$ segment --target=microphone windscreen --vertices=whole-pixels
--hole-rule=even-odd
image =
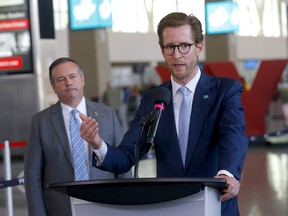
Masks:
[[[170,101],[171,95],[170,91],[166,88],[162,87],[158,87],[155,91],[153,100],[155,104],[156,103],[162,103],[166,106]]]

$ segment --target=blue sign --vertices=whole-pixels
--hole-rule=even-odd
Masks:
[[[112,26],[112,11],[111,0],[69,0],[69,6],[70,24],[70,28],[73,30],[93,29],[96,28],[111,28]]]
[[[239,30],[239,26],[240,16],[239,12],[238,3],[229,1],[223,1],[219,2],[206,2],[205,7],[206,30],[207,35],[208,34],[216,34],[231,33],[238,32]]]

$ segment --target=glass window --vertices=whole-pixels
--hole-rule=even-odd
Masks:
[[[156,32],[157,25],[162,17],[171,12],[176,11],[180,11],[189,14],[193,14],[199,18],[203,25],[203,29],[205,33],[205,0],[164,0],[138,0],[110,0],[112,4],[112,16],[113,22],[112,31],[116,32],[137,33]],[[239,4],[239,10],[241,15],[240,24],[238,35],[245,36],[283,37],[287,37],[287,5],[286,0],[233,0]],[[55,26],[56,30],[68,28],[68,6],[66,1],[60,0],[53,0],[54,6],[54,12]]]
[[[136,32],[143,33],[156,31],[157,25],[162,17],[166,15],[171,12],[178,11],[184,12],[188,14],[193,14],[199,18],[203,25],[203,29],[205,29],[204,18],[204,0],[165,0],[165,4],[162,0],[112,0],[112,10],[113,22],[112,31],[117,32],[121,32],[134,33]]]
[[[240,23],[240,27],[238,35],[243,36],[254,36],[275,37],[287,37],[287,10],[285,0],[237,0],[241,16]]]

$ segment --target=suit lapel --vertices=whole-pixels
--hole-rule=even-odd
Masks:
[[[86,102],[87,116],[88,116],[97,120],[98,120],[97,118],[100,114],[96,108],[94,108],[94,107],[90,102],[89,100],[86,100]]]
[[[199,137],[202,130],[202,126],[205,119],[209,112],[210,106],[210,104],[211,92],[209,91],[210,81],[209,77],[204,73],[202,73],[199,82],[195,91],[192,110],[191,113],[190,125],[189,134],[188,146],[187,149],[186,164],[193,164],[194,169],[198,168],[195,165],[199,163],[199,159],[201,156],[201,154],[196,154],[197,148],[201,148],[197,145],[199,145]],[[187,170],[190,167],[186,167]]]
[[[87,115],[88,116],[96,120],[99,124],[99,125],[103,125],[104,121],[104,117],[102,113],[101,115],[101,110],[98,109],[100,108],[96,106],[96,103],[92,103],[91,101],[86,99],[86,103]],[[99,133],[101,137],[103,127],[99,127]],[[90,147],[89,149],[89,155],[93,155],[91,154],[93,153]],[[93,157],[89,157],[89,160],[93,159],[91,158]],[[102,139],[104,140],[103,136]]]
[[[103,125],[104,123],[104,117],[102,113],[101,115],[101,110],[99,110],[99,108],[95,105],[97,104],[90,102],[92,101],[86,100],[87,113],[87,117],[88,116],[96,120],[99,124],[99,125]],[[101,134],[101,131],[102,127],[99,127],[99,134]]]
[[[51,119],[52,125],[54,129],[60,144],[64,152],[71,164],[72,167],[73,165],[72,158],[70,148],[70,146],[67,134],[63,116],[60,102],[57,102],[53,107],[51,111]]]

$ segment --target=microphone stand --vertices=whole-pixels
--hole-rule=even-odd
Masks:
[[[143,132],[143,131],[146,126],[150,126],[151,124],[155,119],[155,114],[151,113],[151,114],[145,117],[142,117],[139,124],[140,126],[137,138],[135,149],[135,157],[134,174],[134,178],[138,178],[139,176],[138,177],[139,160],[140,162],[139,154],[140,142]]]

